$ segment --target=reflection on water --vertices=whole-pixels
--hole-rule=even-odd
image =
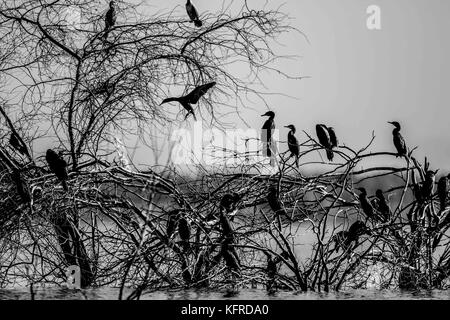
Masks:
[[[428,291],[416,292],[363,290],[335,293],[315,293],[311,292],[307,293],[280,292],[273,296],[267,295],[265,291],[257,290],[243,290],[231,296],[224,291],[203,291],[185,290],[183,291],[176,291],[155,292],[150,294],[146,294],[141,297],[142,300],[393,300],[446,300],[450,299],[450,291]],[[64,289],[41,289],[34,292],[34,298],[37,300],[117,300],[119,296],[119,289],[100,289],[80,290],[76,291]],[[18,290],[0,290],[0,300],[31,300],[31,295],[29,291],[16,289]],[[124,292],[124,297],[126,297],[130,292]]]

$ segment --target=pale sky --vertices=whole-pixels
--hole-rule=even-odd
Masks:
[[[450,2],[446,0],[275,0],[269,1],[251,0],[250,6],[257,9],[266,5],[270,8],[276,8],[282,5],[281,10],[291,16],[293,26],[298,28],[309,37],[309,45],[299,34],[293,33],[279,40],[286,46],[280,53],[302,56],[295,61],[285,61],[279,65],[280,69],[313,78],[301,80],[284,80],[278,77],[267,78],[267,85],[272,92],[278,92],[297,98],[293,99],[277,96],[268,98],[271,109],[277,113],[276,120],[279,128],[292,123],[300,131],[305,130],[314,135],[315,124],[322,123],[335,127],[342,143],[357,149],[362,147],[370,140],[372,131],[376,132],[374,151],[394,151],[392,143],[392,128],[386,121],[400,121],[403,127],[403,134],[410,147],[421,146],[416,154],[421,160],[427,154],[435,167],[450,171],[450,143],[448,135],[448,120],[450,113],[447,103],[450,90],[449,70],[450,42],[447,32],[450,28]],[[377,5],[381,8],[382,30],[368,31],[366,24],[367,17],[366,10],[369,5]],[[183,14],[184,1],[168,0],[142,0],[155,10],[180,6],[176,10]],[[215,12],[222,4],[222,0],[193,0],[200,13]],[[251,125],[260,129],[263,120],[259,114],[266,112],[265,106],[251,106],[259,110],[244,113]],[[304,135],[299,133],[299,139],[304,140]],[[287,133],[283,127],[282,136]]]

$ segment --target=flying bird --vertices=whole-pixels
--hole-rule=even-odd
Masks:
[[[67,166],[67,162],[63,159],[61,155],[57,154],[54,150],[48,149],[46,153],[46,160],[50,169],[56,176],[60,181],[65,191],[68,191],[68,187],[67,183],[68,177]]]
[[[295,155],[295,163],[297,168],[299,167],[299,163],[300,149],[299,143],[296,137],[295,138],[296,128],[294,125],[290,125],[285,127],[291,130],[290,131],[288,135],[288,144],[289,150],[291,153],[291,157]]]
[[[334,154],[332,150],[334,146],[334,142],[335,142],[337,147],[337,142],[338,142],[333,130],[334,137],[334,141],[332,143],[332,141],[329,129],[326,125],[321,124],[317,124],[319,125],[316,125],[316,133],[319,140],[319,143],[326,149],[327,157],[329,161],[333,161],[334,157]]]
[[[392,124],[395,128],[393,131],[393,139],[394,145],[397,151],[397,157],[405,157],[407,154],[407,149],[405,140],[401,134],[400,132],[401,130],[401,125],[397,122],[389,122],[387,123]]]
[[[262,128],[262,133],[263,151],[263,155],[268,157],[271,158],[273,154],[273,135],[275,128],[274,117],[275,119],[275,113],[271,111],[268,112],[262,115],[262,117],[269,117],[269,118],[264,124]]]
[[[195,7],[191,2],[190,0],[187,0],[186,6],[186,10],[189,17],[191,21],[192,24],[192,22],[194,23],[196,27],[202,27],[203,23],[202,22],[199,18],[199,15]]]
[[[172,102],[177,102],[181,104],[185,110],[189,111],[188,112],[185,119],[191,114],[193,115],[195,122],[197,119],[191,104],[196,104],[199,102],[200,98],[204,96],[208,91],[216,85],[216,82],[212,82],[207,84],[197,87],[191,92],[188,95],[180,97],[174,97],[165,99],[161,104],[161,105]]]
[[[109,8],[105,16],[105,24],[104,35],[104,39],[107,40],[110,30],[116,23],[116,12],[115,1],[110,1]]]

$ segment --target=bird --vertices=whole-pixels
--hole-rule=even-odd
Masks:
[[[238,204],[240,200],[242,200],[243,196],[237,193],[232,193],[234,194],[225,194],[222,198],[220,202],[220,209],[225,211],[231,218],[231,221],[233,221],[236,214],[238,210]]]
[[[283,205],[279,199],[279,195],[277,187],[273,186],[271,186],[268,193],[267,198],[269,205],[276,215],[280,215],[283,214],[287,216],[287,212],[283,209]]]
[[[394,145],[397,151],[397,157],[405,157],[407,154],[407,149],[405,140],[401,134],[400,132],[401,130],[401,125],[397,122],[389,122],[387,123],[392,124],[395,128],[393,131],[393,139]]]
[[[331,149],[339,147],[338,146],[339,142],[334,128],[332,127],[328,127],[329,136],[330,136]]]
[[[443,211],[445,210],[447,205],[448,189],[448,183],[450,178],[450,174],[447,176],[442,177],[440,180],[439,179],[437,191],[440,202],[440,210]]]
[[[367,218],[375,220],[376,218],[374,211],[374,209],[372,205],[369,201],[367,197],[367,192],[365,188],[358,188],[358,189],[361,193],[360,192],[359,198],[360,204],[363,211]]]
[[[104,38],[106,41],[109,34],[110,29],[116,24],[116,12],[115,1],[110,1],[109,5],[109,9],[106,14],[105,17],[105,21]]]
[[[182,105],[184,109],[188,111],[187,116],[186,114],[185,120],[191,114],[193,115],[195,122],[197,119],[191,104],[197,104],[201,97],[205,95],[208,91],[216,85],[216,82],[212,82],[207,84],[203,85],[197,87],[186,96],[179,97],[175,97],[164,99],[161,105],[172,102],[178,102]]]
[[[199,17],[198,13],[195,7],[191,2],[190,0],[187,0],[186,6],[186,10],[189,17],[191,21],[192,24],[192,22],[194,23],[196,27],[202,27],[203,24]]]
[[[21,198],[24,203],[28,203],[31,202],[31,197],[30,192],[28,186],[24,180],[23,179],[21,174],[19,170],[14,170],[12,174],[12,178],[16,186],[17,191]]]
[[[336,234],[333,238],[335,245],[335,249],[338,253],[341,247],[345,251],[347,251],[353,243],[357,245],[360,237],[365,234],[370,234],[371,232],[367,227],[362,221],[357,221],[351,225],[348,231],[341,231]]]
[[[11,133],[10,139],[9,142],[12,147],[23,155],[26,156],[28,155],[28,151],[26,146],[20,141],[18,136],[14,133]]]
[[[382,190],[378,189],[376,192],[376,206],[377,210],[381,213],[381,215],[386,221],[389,220],[391,212],[390,208],[386,199],[384,196],[384,195]]]
[[[299,163],[300,149],[299,143],[296,137],[295,138],[296,128],[294,125],[290,125],[285,127],[286,128],[290,129],[290,131],[288,135],[288,144],[289,150],[291,153],[291,157],[295,155],[295,163],[297,168],[299,167]]]
[[[54,150],[48,149],[46,153],[46,160],[50,169],[56,176],[60,181],[65,191],[68,191],[68,187],[67,183],[68,177],[67,166],[67,162],[63,159],[61,155],[57,154]]]
[[[334,154],[332,150],[333,146],[331,139],[330,132],[327,126],[322,124],[318,124],[317,126],[316,124],[316,133],[319,140],[319,143],[326,149],[327,157],[329,161],[333,161],[334,157]],[[336,141],[336,145],[337,143],[337,139],[335,139]]]
[[[271,158],[273,154],[272,154],[274,150],[273,151],[272,145],[273,147],[273,133],[275,129],[275,121],[274,123],[275,114],[272,110],[262,115],[262,117],[269,117],[269,118],[264,124],[262,128],[262,133],[263,151],[263,155],[268,157]]]
[[[432,199],[435,188],[436,178],[437,171],[433,171],[429,170],[430,171],[427,171],[425,176],[425,180],[422,187],[422,194],[424,199],[426,200],[430,200]]]
[[[190,242],[191,232],[190,225],[188,221],[185,217],[181,217],[178,221],[178,230],[181,241],[181,244],[185,252],[186,251],[190,249]]]

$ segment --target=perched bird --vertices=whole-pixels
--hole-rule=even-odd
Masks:
[[[104,39],[107,40],[110,30],[115,25],[116,21],[116,12],[115,1],[110,1],[109,8],[105,16],[105,24],[104,35]]]
[[[268,112],[262,115],[262,117],[269,117],[269,118],[264,124],[262,128],[262,133],[263,151],[263,155],[268,157],[271,158],[273,154],[274,149],[273,148],[273,135],[275,128],[275,124],[274,119],[275,117],[275,113],[271,111]]]
[[[59,155],[54,151],[50,149],[48,149],[46,153],[46,160],[50,169],[56,176],[60,181],[65,191],[68,191],[68,187],[67,182],[68,178],[67,165],[66,161],[63,159],[61,155]]]
[[[334,154],[332,150],[333,146],[333,145],[328,127],[322,124],[318,124],[317,126],[316,124],[316,133],[319,140],[319,143],[326,149],[327,157],[329,161],[333,161],[334,157]],[[335,141],[337,145],[337,140],[335,135]]]
[[[288,144],[289,150],[291,153],[291,157],[295,155],[295,163],[297,168],[299,167],[299,163],[300,149],[299,143],[296,137],[295,138],[296,128],[294,125],[290,125],[285,127],[290,129],[290,131],[288,135]]]
[[[279,201],[279,196],[278,192],[277,187],[273,186],[271,186],[268,193],[267,198],[269,205],[276,215],[279,215],[283,214],[287,216],[286,212],[283,208],[283,206],[280,200]]]
[[[178,221],[178,230],[181,241],[182,246],[185,252],[186,251],[190,249],[190,242],[191,232],[190,225],[188,221],[185,217],[181,217]]]
[[[336,133],[333,127],[329,127],[328,130],[330,138],[331,148],[337,148],[339,143]]]
[[[237,193],[232,193],[234,194],[227,194],[222,197],[220,204],[220,209],[225,211],[231,218],[232,222],[238,210],[238,202],[242,200],[243,196]]]
[[[376,219],[375,212],[374,214],[374,209],[367,197],[367,192],[365,188],[359,188],[358,190],[361,192],[359,196],[359,199],[361,207],[363,211],[367,218],[374,220]]]
[[[405,140],[403,137],[400,132],[401,130],[401,125],[397,122],[387,122],[391,124],[396,128],[393,131],[393,139],[394,145],[397,151],[397,157],[403,157],[407,155],[407,149]]]
[[[385,221],[388,221],[390,218],[391,211],[387,201],[383,194],[382,190],[377,190],[376,193],[376,209],[378,210]]]
[[[31,197],[30,192],[28,186],[24,180],[23,179],[21,174],[19,170],[14,170],[12,174],[12,178],[16,186],[17,191],[21,198],[24,203],[28,203],[31,202]]]
[[[357,221],[351,225],[348,231],[341,231],[336,234],[333,239],[335,244],[335,249],[338,253],[341,247],[343,251],[347,251],[352,245],[357,246],[360,237],[365,234],[370,234],[371,232],[363,222]]]
[[[196,27],[202,27],[203,24],[199,17],[198,13],[195,7],[191,2],[190,0],[187,0],[186,7],[187,13],[191,21],[192,24],[192,22],[194,23]]]
[[[450,174],[447,176],[445,176],[440,179],[438,183],[438,187],[437,191],[440,202],[440,210],[443,211],[445,210],[447,205],[448,189],[448,183],[450,178]]]
[[[425,176],[425,180],[422,187],[422,194],[424,199],[426,200],[430,200],[432,199],[435,188],[437,171],[427,171]]]
[[[223,237],[227,243],[235,243],[234,229],[233,228],[230,222],[230,221],[222,211],[220,213],[220,222],[222,234]]]
[[[205,95],[210,89],[216,85],[216,82],[212,82],[207,84],[197,87],[192,91],[188,95],[180,97],[174,97],[165,99],[161,104],[161,105],[172,102],[178,102],[182,105],[184,109],[188,111],[187,115],[186,115],[185,119],[191,114],[193,115],[195,122],[197,119],[191,104],[197,104],[201,97]]]
[[[28,155],[28,150],[26,146],[21,142],[15,133],[11,133],[10,139],[9,142],[12,147],[23,155],[26,156]]]

